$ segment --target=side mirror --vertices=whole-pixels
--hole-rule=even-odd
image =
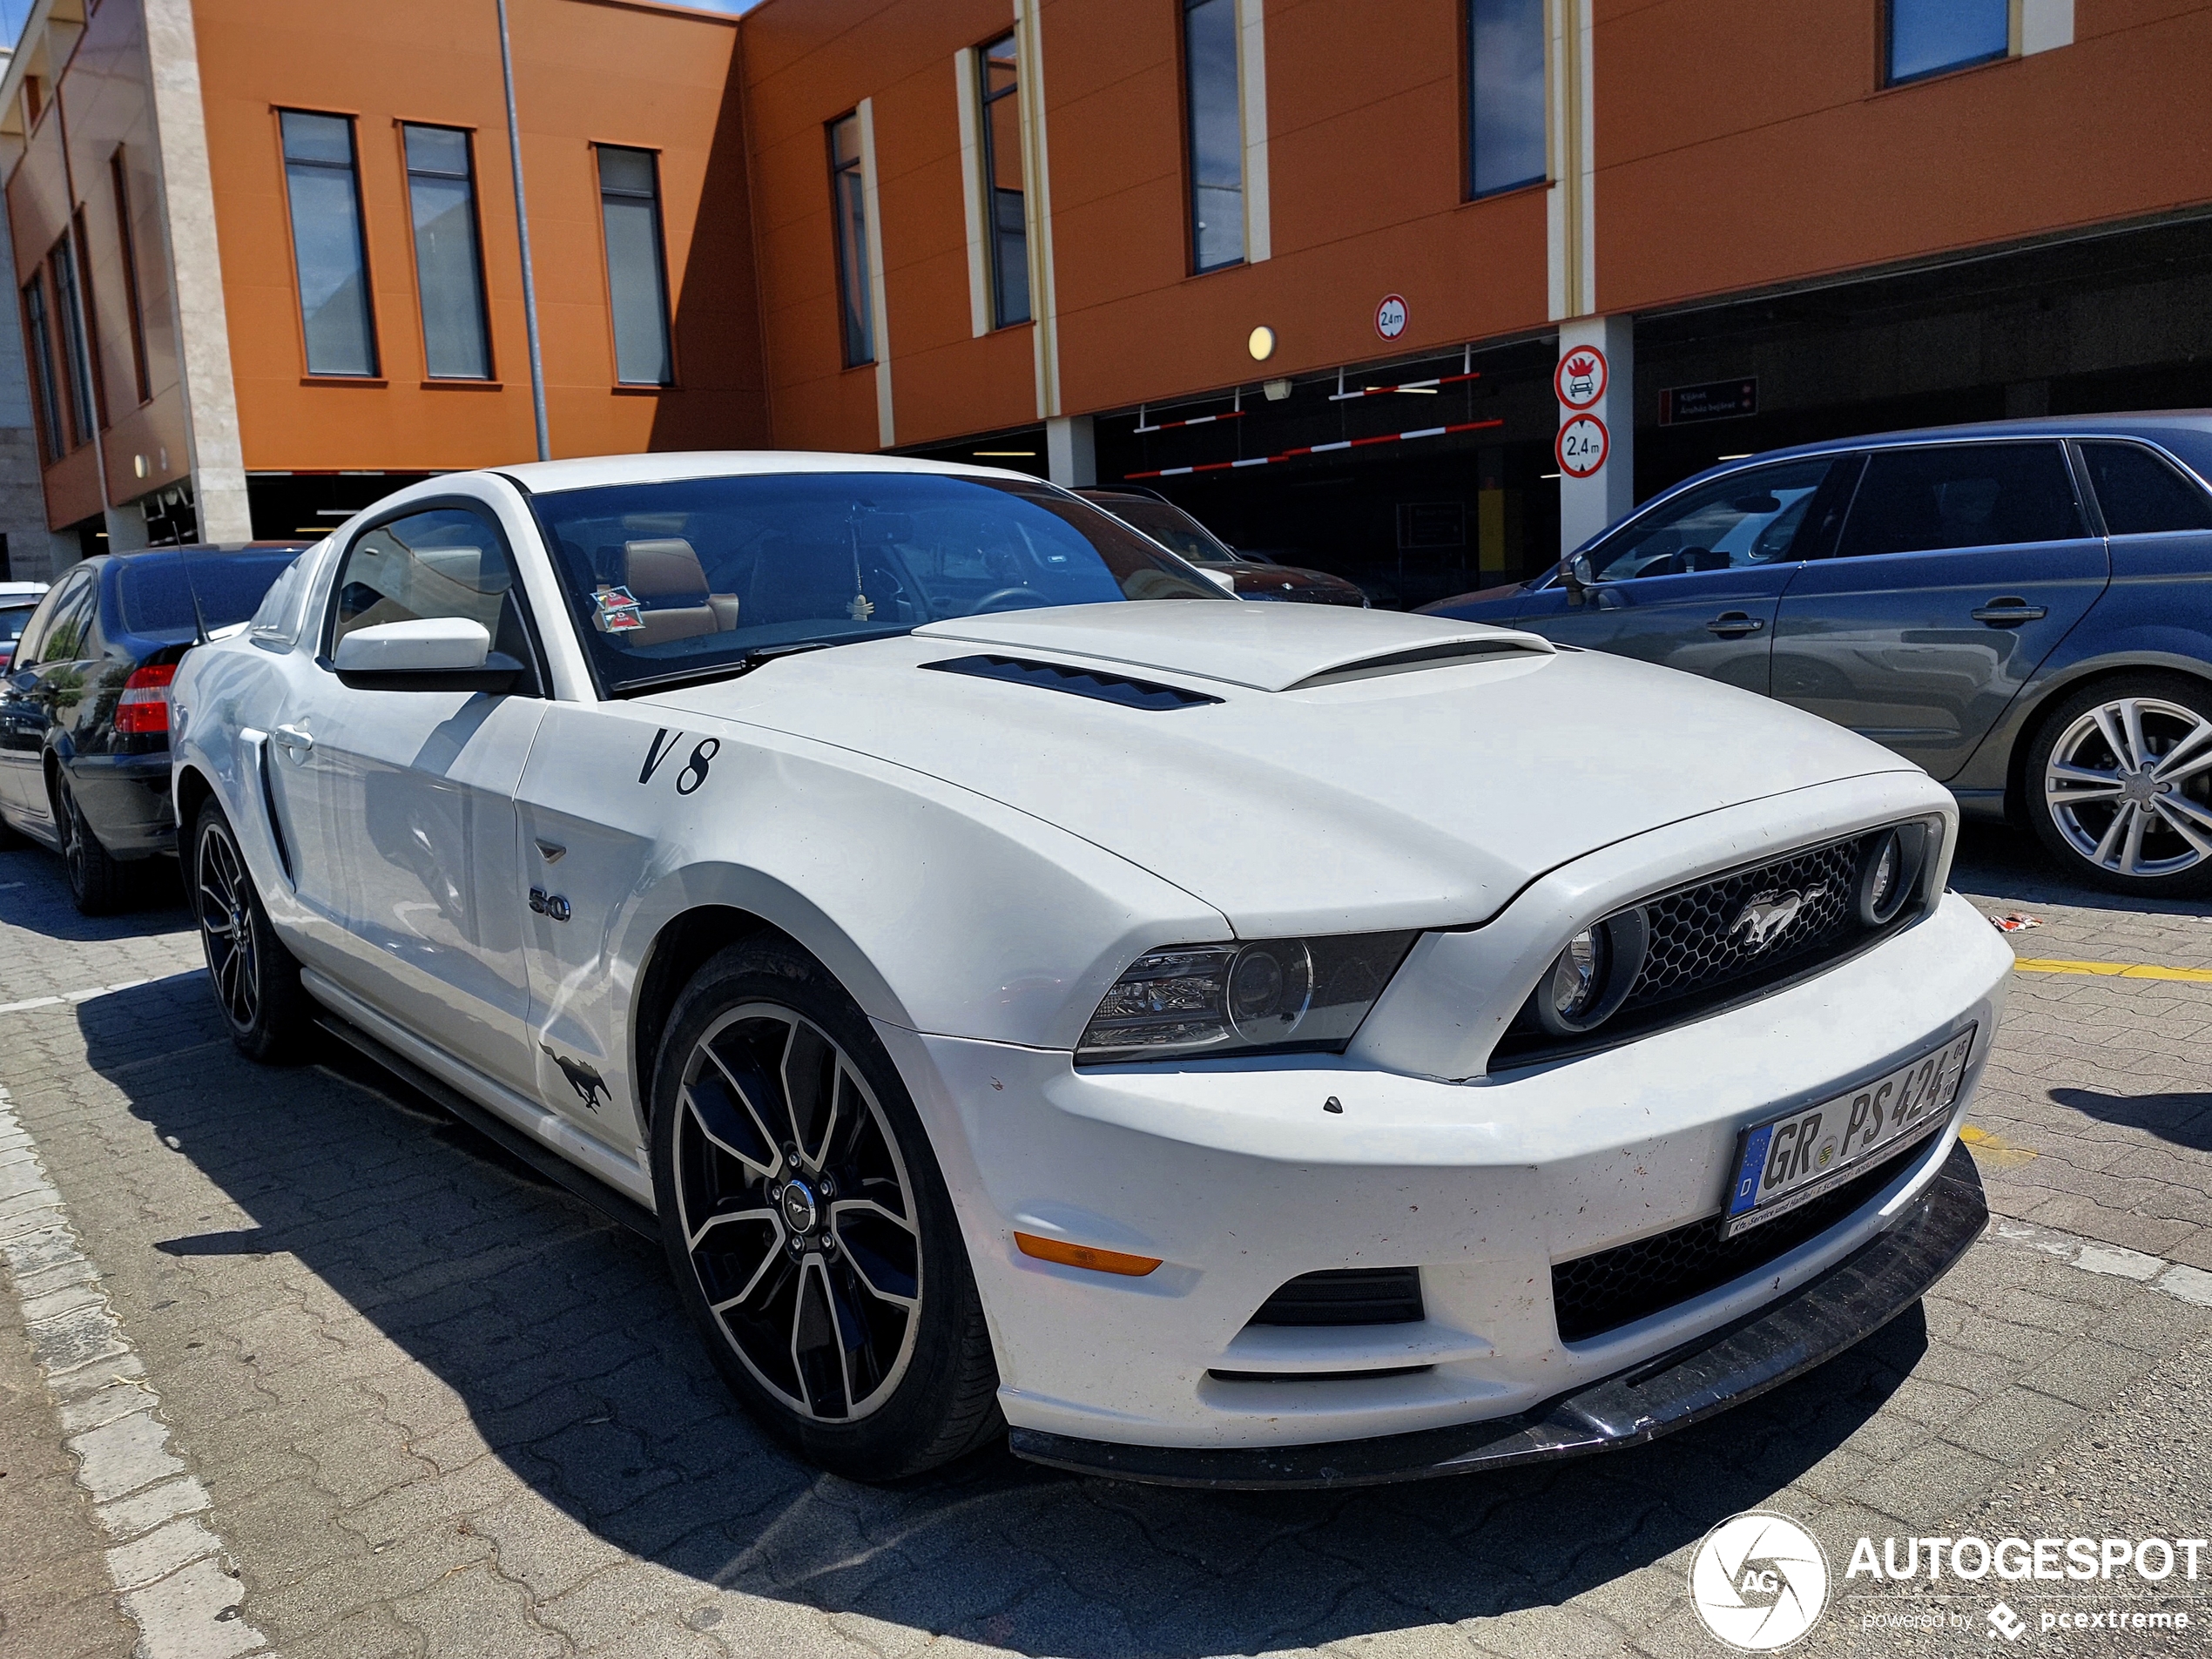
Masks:
[[[1588,591],[1595,583],[1594,570],[1587,555],[1579,554],[1560,560],[1558,570],[1561,583],[1567,591],[1570,605],[1579,606],[1584,604]]]
[[[511,688],[523,666],[512,658],[490,651],[490,634],[482,624],[466,618],[440,617],[377,624],[353,631],[338,642],[333,665],[341,682],[354,689],[456,691],[502,692]]]
[[[1234,577],[1227,572],[1203,566],[1197,566],[1200,572],[1223,589],[1230,597],[1236,597],[1237,591]]]

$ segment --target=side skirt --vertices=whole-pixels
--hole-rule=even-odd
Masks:
[[[657,1244],[662,1238],[658,1221],[651,1211],[420,1067],[349,1020],[327,1010],[317,1020],[323,1028],[390,1073],[605,1217]]]

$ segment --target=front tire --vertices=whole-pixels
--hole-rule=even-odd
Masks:
[[[914,1474],[959,1458],[1002,1433],[990,1343],[950,1197],[907,1089],[861,1010],[821,965],[787,943],[732,946],[702,967],[675,1005],[655,1071],[651,1158],[666,1253],[685,1307],[728,1386],[765,1426],[813,1462],[853,1480],[878,1483]]]
[[[210,799],[201,809],[193,829],[188,868],[192,902],[214,994],[234,1044],[248,1059],[272,1065],[294,1059],[303,1048],[313,1021],[312,1004],[300,981],[300,964],[278,938],[253,882],[233,829],[219,806]]]
[[[2146,673],[2101,682],[2066,698],[2042,721],[2027,756],[2023,780],[2032,826],[2047,849],[2077,878],[2112,890],[2156,899],[2195,897],[2212,890],[2212,689],[2185,676]]]

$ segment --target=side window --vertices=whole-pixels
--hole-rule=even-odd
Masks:
[[[347,551],[336,578],[334,610],[329,649],[357,629],[400,621],[457,617],[479,622],[491,636],[491,650],[525,665],[525,679],[516,689],[536,694],[535,659],[503,539],[488,519],[471,509],[440,508],[400,518],[359,533]]]
[[[1837,463],[1825,457],[1738,473],[1695,490],[1626,525],[1594,551],[1591,562],[1599,580],[1619,580],[1787,562],[1804,556],[1798,543],[1817,492]]]
[[[1838,552],[1843,557],[2047,542],[2079,537],[2086,533],[2061,449],[2055,442],[1976,444],[1875,451],[1852,503]]]
[[[57,616],[71,603],[90,575],[80,571],[71,577],[64,577],[44,596],[24,629],[14,656],[12,666],[18,671],[33,666],[44,658],[43,647]]]
[[[2153,452],[2131,443],[2086,442],[2080,445],[2108,532],[2114,536],[2212,529],[2212,503],[2201,489]]]
[[[98,577],[92,570],[80,572],[62,591],[34,652],[36,661],[43,663],[63,663],[75,661],[84,655],[92,631],[92,624],[98,600]]]

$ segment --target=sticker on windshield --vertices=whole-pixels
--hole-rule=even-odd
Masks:
[[[624,587],[617,586],[599,590],[594,597],[597,607],[596,624],[602,631],[609,633],[637,630],[644,627],[641,602]]]

